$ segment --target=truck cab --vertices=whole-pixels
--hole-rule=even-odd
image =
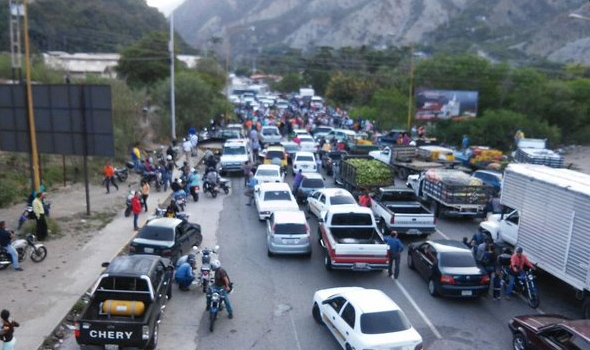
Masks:
[[[495,241],[502,241],[511,245],[515,246],[517,242],[518,238],[519,212],[515,210],[505,214],[493,214],[489,216],[487,220],[480,223],[480,227]]]

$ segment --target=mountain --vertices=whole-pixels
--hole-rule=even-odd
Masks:
[[[469,52],[482,53],[500,59],[526,58],[533,57],[560,62],[584,62],[590,65],[590,22],[572,19],[568,15],[575,12],[590,17],[590,9],[586,1],[573,0],[358,0],[186,0],[175,12],[175,28],[188,43],[201,49],[211,48],[214,42],[221,43],[214,48],[221,53],[227,53],[229,32],[232,56],[273,47],[285,47],[306,50],[322,46],[341,47],[366,45],[376,47],[417,45],[435,52]]]
[[[149,7],[144,0],[93,0],[89,1],[71,0],[36,0],[29,2],[28,9],[31,47],[40,51],[93,52],[118,52],[124,47],[133,43],[146,34],[153,31],[167,31],[168,27],[164,15],[155,8]],[[10,51],[8,21],[2,20],[0,26],[0,51]],[[0,7],[0,18],[8,18],[8,5],[3,1]]]

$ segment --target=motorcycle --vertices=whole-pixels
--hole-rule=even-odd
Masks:
[[[528,304],[531,308],[536,309],[540,304],[540,298],[535,282],[536,277],[534,275],[532,269],[525,269],[520,275],[515,277],[515,285],[514,292],[518,293],[527,299]],[[505,286],[508,286],[509,282],[509,273],[510,275],[509,267],[502,267],[502,278]]]
[[[124,182],[127,180],[128,176],[128,169],[126,168],[115,168],[115,176],[119,182]]]
[[[24,239],[18,239],[11,243],[17,252],[19,262],[24,261],[29,255],[33,262],[38,263],[44,260],[47,255],[47,251],[46,247],[42,244],[36,243],[36,239],[35,235],[31,233],[27,233]],[[8,252],[3,248],[0,247],[0,270],[6,269],[12,262],[12,258]]]
[[[212,333],[214,330],[214,326],[217,316],[225,307],[225,300],[221,293],[220,288],[212,286],[207,289],[207,307],[209,311],[209,315],[210,323],[209,328]],[[230,294],[233,292],[233,288],[227,293]]]
[[[23,212],[20,217],[19,217],[17,230],[20,230],[24,224],[27,220],[35,220],[36,216],[31,205],[28,205]],[[51,205],[51,202],[44,202],[44,206],[45,214],[48,218],[50,214]]]
[[[216,185],[208,181],[205,181],[203,185],[203,192],[206,194],[208,192],[211,194],[212,198],[216,198],[219,190],[218,190]]]
[[[186,203],[186,198],[184,197],[177,197],[175,196],[176,203],[182,213],[183,212],[185,211]]]
[[[231,186],[230,180],[228,179],[221,178],[219,182],[219,187],[223,190],[226,195],[229,194],[229,190]]]
[[[217,254],[219,249],[218,245],[213,248],[205,248],[200,251],[196,251],[202,255],[201,260],[202,265],[201,266],[200,273],[198,277],[198,283],[202,288],[203,293],[207,292],[209,286],[213,280],[213,276],[211,272],[211,254],[213,253]]]
[[[192,197],[195,202],[198,202],[199,198],[199,193],[200,187],[198,186],[193,186],[188,188],[190,193],[189,193]]]
[[[158,218],[168,217],[166,214],[167,210],[164,208],[156,207],[155,214],[154,212],[154,217],[148,219],[148,221]],[[179,212],[176,214],[176,218],[182,220],[186,220],[190,217],[190,213],[183,212]]]

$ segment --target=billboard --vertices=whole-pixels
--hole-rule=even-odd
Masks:
[[[441,90],[437,90],[418,88],[415,95],[416,107],[415,121],[430,121],[456,119],[472,118],[477,116],[478,95],[477,91]]]

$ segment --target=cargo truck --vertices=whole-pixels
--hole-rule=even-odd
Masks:
[[[390,170],[385,176],[376,177],[371,181],[367,181],[359,175],[366,172],[372,166],[383,166],[380,162],[369,156],[355,155],[350,155],[344,157],[340,164],[339,176],[335,174],[335,180],[337,184],[341,184],[343,187],[354,195],[358,195],[363,190],[373,191],[381,187],[388,187],[394,185],[393,175]],[[354,160],[356,159],[362,159],[368,161],[362,165],[364,166],[356,166]]]
[[[496,241],[502,241],[522,248],[530,260],[543,270],[566,283],[574,289],[576,297],[582,301],[583,316],[590,319],[590,175],[566,169],[553,168],[542,165],[524,164],[510,164],[505,171],[501,195],[501,203],[508,209],[505,214],[494,214],[479,225]]]
[[[432,168],[445,168],[445,161],[434,161],[430,159],[423,159],[419,157],[418,150],[416,146],[403,146],[398,146],[386,147],[382,150],[368,152],[370,156],[390,166],[394,170],[398,177],[400,179],[405,181],[409,175],[418,174]]]

